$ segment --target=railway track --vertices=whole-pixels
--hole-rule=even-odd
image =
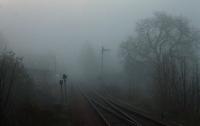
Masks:
[[[104,96],[100,94],[96,91],[95,90],[96,95],[101,99],[107,102],[108,102],[122,110],[124,112],[131,117],[132,117],[138,121],[143,125],[141,126],[172,126],[172,124],[168,124],[167,122],[162,122],[159,120],[155,118],[149,116],[145,114],[141,111],[134,109],[132,106],[121,101],[116,100],[116,99],[111,96],[108,95]]]
[[[106,98],[101,95],[96,91],[86,91],[79,87],[80,91],[81,91],[83,96],[85,97],[92,107],[98,114],[101,119],[103,120],[105,125],[108,126],[169,126],[162,123],[149,118],[142,115],[140,115],[118,103],[112,100],[111,98],[107,97]]]
[[[89,94],[82,90],[81,89],[82,94],[87,100],[96,112],[97,112],[100,117],[104,122],[106,126],[142,126],[138,121],[131,117],[120,109],[121,108],[116,107],[114,104],[110,103],[107,102],[102,99],[98,98],[98,96],[94,94]]]

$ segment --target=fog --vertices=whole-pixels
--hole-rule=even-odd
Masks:
[[[1,16],[0,30],[1,34],[8,40],[10,46],[20,55],[29,54],[44,55],[50,52],[58,57],[58,60],[69,65],[77,62],[77,58],[80,52],[79,51],[83,44],[87,41],[93,44],[97,51],[100,51],[101,46],[111,49],[111,57],[115,58],[115,63],[119,64],[117,51],[119,47],[119,43],[134,33],[134,26],[137,21],[144,18],[152,16],[153,13],[157,11],[164,11],[170,14],[177,15],[183,15],[190,19],[194,25],[199,25],[200,19],[198,12],[200,12],[199,6],[200,2],[196,0],[186,1],[188,0],[152,0],[147,2],[146,0],[33,0],[0,0],[0,18]]]
[[[200,124],[198,119],[200,115],[200,78],[200,63],[199,59],[200,39],[200,18],[199,14],[200,10],[200,0],[0,0],[0,103],[3,103],[7,108],[3,114],[8,113],[8,120],[0,119],[0,123],[13,126],[11,123],[20,122],[14,119],[18,110],[26,113],[17,117],[20,118],[29,113],[29,110],[40,113],[39,110],[51,111],[56,111],[52,106],[60,108],[61,112],[71,113],[82,105],[76,106],[81,101],[83,96],[94,94],[90,90],[91,87],[104,97],[112,96],[113,100],[119,99],[127,103],[148,113],[159,121],[168,122],[174,121],[178,124],[183,126]],[[31,121],[27,117],[22,125],[32,124],[37,117],[33,117]],[[82,88],[73,85],[83,85],[87,87],[85,95]],[[12,102],[15,111],[9,113],[9,106]],[[65,110],[64,107],[72,109],[73,110]],[[0,104],[0,110],[4,108]],[[69,118],[64,120],[71,122]],[[71,103],[67,105],[68,99]],[[46,110],[44,106],[50,107]],[[61,116],[62,113],[55,113]],[[62,76],[65,72],[66,77]],[[27,111],[23,110],[27,107]],[[30,115],[30,119],[34,115]]]

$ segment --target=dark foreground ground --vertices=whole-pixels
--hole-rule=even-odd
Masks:
[[[75,90],[73,90],[73,95],[70,106],[70,111],[71,115],[72,123],[73,126],[105,126],[102,121],[97,114],[94,109],[92,109],[90,105],[87,101],[81,94],[79,91]]]
[[[29,105],[17,111],[17,126],[66,126],[104,126],[103,122],[102,121],[96,113],[94,109],[92,109],[90,105],[85,98],[81,94],[79,91],[73,90],[71,95],[69,104],[61,106],[60,104],[58,105],[47,105],[43,106],[39,105]]]
[[[19,111],[21,112],[18,117],[18,121],[17,121],[19,126],[72,126],[70,119],[69,110],[68,108],[62,107],[60,105],[46,106],[34,106],[32,105],[31,107],[25,108],[22,110]],[[27,113],[26,118],[26,119],[20,117],[24,117],[25,116],[20,114]]]

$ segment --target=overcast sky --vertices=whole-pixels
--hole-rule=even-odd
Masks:
[[[55,52],[68,54],[77,53],[82,43],[86,41],[93,42],[96,47],[97,48],[103,45],[114,50],[117,48],[119,43],[133,33],[135,24],[138,20],[152,16],[155,11],[165,11],[170,14],[185,16],[191,21],[194,26],[200,26],[200,0],[0,0],[0,32],[10,43],[10,45],[14,46],[16,51],[21,51],[28,52],[33,51],[40,52],[43,50],[47,52],[50,50]]]

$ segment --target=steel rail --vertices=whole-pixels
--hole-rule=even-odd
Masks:
[[[106,124],[106,126],[111,126],[111,124],[109,123],[109,121],[106,119],[105,114],[102,111],[99,110],[102,109],[105,111],[111,114],[112,116],[114,116],[125,123],[126,124],[130,126],[142,126],[138,121],[129,116],[128,114],[123,111],[121,109],[115,106],[114,104],[112,104],[111,102],[107,101],[104,99],[102,97],[100,98],[100,96],[97,96],[97,94],[95,93],[92,95],[93,97],[91,97],[91,94],[89,98],[89,95],[88,95],[79,87],[79,89],[82,92],[82,94],[87,100],[92,107],[92,108],[94,108],[95,110],[104,122]],[[97,97],[94,96],[97,96]],[[99,98],[96,98],[99,97]],[[101,101],[98,101],[101,100]],[[97,99],[99,99],[97,100]]]

